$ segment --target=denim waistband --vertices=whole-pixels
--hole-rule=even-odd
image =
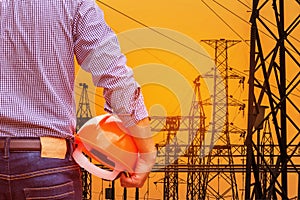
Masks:
[[[9,156],[9,152],[24,152],[41,151],[41,145],[40,138],[38,137],[30,137],[26,138],[22,137],[19,138],[15,137],[0,137],[0,152],[1,150],[4,154],[4,157],[8,157]],[[70,155],[69,157],[71,158],[71,154],[73,153],[73,140],[71,139],[65,139],[66,141],[67,146],[67,150],[66,154]]]

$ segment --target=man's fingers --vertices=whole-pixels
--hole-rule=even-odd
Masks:
[[[126,175],[122,173],[120,177],[120,182],[122,187],[134,187],[141,188],[144,184],[144,183],[148,176],[147,174],[133,174],[130,176],[126,176]]]
[[[122,187],[134,187],[134,180],[132,178],[134,177],[130,176],[125,175],[127,174],[122,173],[120,178],[120,182]]]

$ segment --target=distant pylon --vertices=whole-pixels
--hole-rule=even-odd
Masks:
[[[202,101],[200,89],[200,84],[201,76],[199,75],[194,81],[194,93],[189,115],[190,116],[189,125],[189,140],[190,146],[187,153],[188,160],[187,189],[186,200],[196,199],[202,199],[204,188],[201,187],[201,181],[204,177],[203,176],[204,173],[196,169],[200,166],[198,165],[204,166],[202,157],[204,156],[202,150],[205,148],[201,148],[202,144],[204,140],[206,130],[205,127],[205,114]]]
[[[177,160],[178,154],[178,145],[177,141],[176,134],[180,126],[180,117],[167,117],[166,120],[166,124],[165,129],[167,132],[167,144],[171,144],[171,140],[173,140],[174,144],[175,145],[166,145],[166,150],[165,155],[166,157],[165,162],[166,160],[165,166],[166,166],[165,170],[164,185],[164,200],[178,200],[178,191],[179,184],[178,169],[178,158]],[[171,162],[169,162],[173,160],[175,161]]]
[[[77,115],[77,121],[76,130],[78,131],[83,124],[93,117],[91,113],[87,88],[88,90],[88,85],[85,83],[81,83],[79,84],[82,88],[82,90],[78,106]],[[82,169],[82,184],[83,192],[82,199],[85,200],[91,200],[92,198],[92,190],[91,186],[92,178],[91,174],[86,171],[87,170]]]
[[[200,40],[209,45],[215,49],[215,69],[213,69],[212,74],[203,75],[214,79],[214,88],[215,88],[211,103],[209,103],[213,108],[212,124],[218,123],[221,119],[225,117],[225,121],[222,133],[216,133],[216,131],[221,129],[217,127],[212,129],[212,133],[206,133],[211,135],[213,147],[207,157],[203,157],[203,162],[208,167],[211,165],[219,165],[220,162],[229,168],[229,172],[223,172],[220,168],[219,174],[213,174],[208,171],[204,173],[200,184],[203,189],[203,193],[200,199],[203,200],[210,197],[217,199],[223,199],[227,196],[231,196],[231,199],[235,200],[239,199],[238,195],[238,191],[235,173],[233,167],[234,163],[233,161],[229,131],[230,127],[228,106],[238,106],[243,110],[245,106],[237,101],[229,101],[230,97],[228,93],[228,82],[230,78],[236,79],[238,76],[231,76],[228,71],[228,49],[241,41],[237,40],[229,40],[222,39],[218,40]],[[225,96],[219,96],[218,94],[224,90],[225,88]],[[216,188],[211,187],[214,183],[217,184]],[[217,76],[216,69],[222,77]],[[221,104],[223,101],[225,105]],[[224,99],[218,99],[220,98],[226,98]]]
[[[163,156],[164,163],[162,163],[164,166],[163,170],[164,174],[164,178],[154,182],[155,184],[160,183],[164,183],[164,187],[163,200],[179,200],[179,184],[182,183],[181,179],[179,178],[178,165],[178,160],[180,149],[176,135],[180,127],[181,116],[167,116],[159,117],[155,117],[151,117],[151,122],[157,124],[163,125],[162,129],[156,130],[159,131],[166,132],[166,137],[165,141],[155,145],[158,149],[158,153],[157,158],[159,161]]]
[[[78,131],[80,127],[86,122],[90,119],[92,118],[92,117],[89,100],[88,95],[88,90],[87,92],[88,86],[86,83],[81,83],[78,85],[82,87],[82,90],[78,106],[77,115],[76,113],[77,119],[77,124],[76,128]]]

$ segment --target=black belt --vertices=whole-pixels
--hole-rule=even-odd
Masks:
[[[41,146],[40,139],[38,138],[0,138],[0,149],[3,150],[6,146],[11,151],[39,151],[41,150]]]
[[[36,137],[23,138],[5,137],[0,138],[0,150],[4,150],[5,148],[10,151],[41,151],[41,145],[40,138]],[[71,139],[66,139],[67,145],[67,150],[69,153],[73,152],[74,145]]]

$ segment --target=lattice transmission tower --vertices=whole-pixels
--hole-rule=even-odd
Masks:
[[[92,114],[91,112],[89,100],[88,93],[88,85],[85,83],[79,83],[79,87],[80,85],[82,88],[82,89],[78,105],[77,114],[76,113],[77,119],[77,123],[76,128],[78,131],[80,127],[85,124],[88,120],[92,118]]]
[[[208,169],[202,176],[204,177],[199,181],[202,189],[202,193],[199,199],[203,200],[212,197],[218,199],[225,199],[229,197],[234,200],[239,199],[238,195],[238,191],[235,171],[234,170],[234,162],[232,152],[232,148],[230,136],[231,124],[229,118],[229,106],[236,106],[240,107],[240,110],[244,110],[245,104],[242,103],[235,99],[229,94],[228,85],[230,79],[239,79],[243,82],[245,78],[233,73],[229,74],[228,59],[228,49],[241,41],[238,40],[228,40],[222,39],[218,40],[200,40],[214,48],[216,68],[209,74],[202,75],[206,77],[214,79],[214,92],[212,95],[212,102],[202,104],[212,106],[213,110],[212,120],[212,124],[224,120],[221,128],[219,127],[214,128],[206,134],[211,134],[211,151],[207,156],[203,157],[201,162],[208,168],[211,166],[226,166],[227,170],[219,168],[218,173],[213,173]],[[226,95],[219,95],[224,91]]]
[[[155,182],[155,184],[159,183],[163,183],[163,190],[164,188],[163,199],[166,200],[178,200],[179,184],[182,182],[179,176],[178,167],[180,148],[180,144],[179,144],[176,136],[178,132],[180,127],[181,117],[179,116],[169,116],[165,117],[161,116],[152,116],[151,119],[152,127],[152,131],[157,131],[164,132],[166,135],[164,141],[156,145],[158,150],[158,160],[163,160],[159,162],[164,166],[158,166],[164,173],[164,178],[161,179]],[[162,124],[164,127],[157,129],[156,128],[158,124],[160,128]]]
[[[203,178],[204,173],[199,170],[199,166],[204,166],[202,157],[204,153],[203,150],[204,150],[203,145],[204,140],[206,131],[205,118],[205,113],[201,96],[200,86],[201,76],[199,75],[194,81],[194,93],[189,114],[190,118],[189,123],[189,140],[191,145],[188,149],[187,154],[188,161],[187,162],[188,171],[187,176],[187,188],[186,199],[200,199],[203,194],[204,188],[202,188],[201,181],[204,177]]]
[[[82,90],[78,106],[77,115],[77,123],[76,128],[77,132],[79,130],[81,126],[83,126],[85,122],[86,122],[93,117],[92,116],[90,106],[87,88],[88,90],[88,85],[85,83],[81,83],[78,85],[82,87]],[[83,194],[82,199],[85,200],[91,200],[92,198],[92,187],[91,189],[92,178],[91,174],[86,171],[87,170],[82,169],[82,182]]]
[[[166,150],[165,154],[166,158],[165,161],[166,169],[165,167],[164,186],[164,199],[167,200],[177,200],[178,198],[179,175],[178,172],[178,158],[177,160],[178,155],[177,154],[179,153],[177,149],[178,147],[178,142],[176,138],[176,134],[180,126],[180,117],[167,117],[166,120],[166,124],[165,131],[167,131],[167,143],[169,144],[171,140],[175,140],[173,141],[173,145],[166,145]],[[168,161],[172,161],[173,160],[172,164]]]
[[[169,116],[165,117],[161,116],[153,116],[151,122],[152,131],[157,131],[166,132],[165,142],[157,144],[158,150],[158,160],[162,158],[164,165],[160,170],[163,170],[164,174],[164,178],[154,183],[164,183],[164,193],[163,200],[179,200],[179,185],[187,183],[187,199],[195,198],[197,199],[200,193],[198,184],[201,173],[198,169],[199,165],[201,144],[203,140],[205,129],[204,121],[205,117],[200,92],[200,75],[194,81],[194,92],[191,106],[189,116]],[[189,136],[189,141],[184,143],[178,139],[178,135],[187,133]],[[183,180],[179,175],[180,169],[187,173],[187,181]],[[180,159],[187,158],[187,163]],[[161,129],[156,127],[160,127],[163,126]],[[190,147],[187,146],[191,143]]]
[[[253,0],[252,9],[252,14],[250,19],[251,25],[250,59],[248,119],[247,136],[246,140],[247,150],[245,193],[245,199],[291,199],[289,191],[298,189],[298,194],[295,198],[300,199],[300,178],[299,151],[300,131],[299,124],[300,110],[299,95],[300,73],[299,30],[300,16],[299,12],[292,12],[286,13],[289,7],[290,12],[295,9],[299,11],[300,0]],[[263,125],[267,123],[270,131],[262,140],[257,123]],[[273,139],[268,141],[270,144],[268,156],[265,155],[266,149],[266,137]],[[263,105],[266,108],[261,120],[258,120]],[[271,15],[263,16],[266,13],[271,13]],[[269,118],[272,123],[269,123]]]

